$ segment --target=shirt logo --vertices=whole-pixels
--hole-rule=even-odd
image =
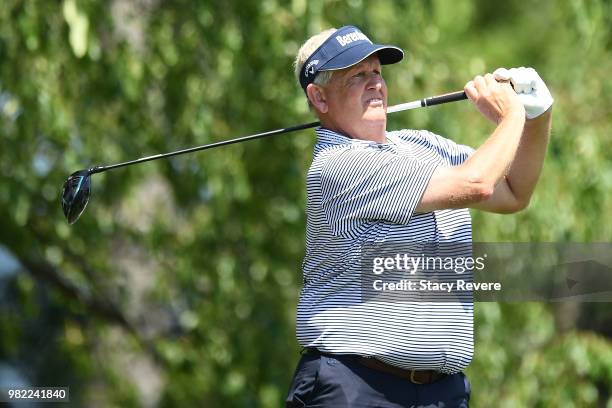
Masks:
[[[339,44],[343,47],[353,42],[362,40],[367,41],[370,43],[372,43],[364,34],[358,31],[354,31],[344,35],[335,37]]]
[[[305,68],[304,72],[304,76],[307,78],[315,73],[316,68],[316,64],[317,66],[319,62],[318,58],[317,60],[313,60],[309,62]]]

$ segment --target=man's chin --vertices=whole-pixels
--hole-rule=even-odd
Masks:
[[[370,109],[366,111],[362,118],[366,121],[371,122],[375,122],[379,121],[386,122],[386,111],[387,110],[382,107],[378,109]]]

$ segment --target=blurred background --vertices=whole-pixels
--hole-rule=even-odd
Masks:
[[[519,214],[502,216],[473,212],[475,242],[610,242],[612,237],[612,120],[612,5],[606,0],[413,1],[313,0],[214,1],[108,0],[2,0],[0,16],[0,385],[69,386],[72,406],[105,407],[281,407],[300,352],[295,336],[295,308],[300,291],[305,225],[305,175],[311,160],[314,131],[305,131],[121,169],[92,177],[92,200],[78,223],[68,226],[58,202],[62,184],[71,172],[98,164],[108,164],[314,120],[291,70],[293,58],[303,40],[323,29],[354,23],[377,42],[396,44],[407,51],[404,62],[384,69],[392,104],[459,89],[474,76],[500,67],[535,66],[556,99],[552,137],[543,174],[530,207]],[[609,303],[478,303],[475,309],[475,357],[467,372],[473,387],[472,402],[474,407],[612,407],[612,314]],[[479,146],[493,129],[466,101],[443,106],[391,115],[388,128],[426,128],[465,144]]]

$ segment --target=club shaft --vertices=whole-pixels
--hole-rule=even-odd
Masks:
[[[116,164],[104,166],[96,166],[88,172],[91,174],[100,173],[109,170],[130,165],[184,154],[237,143],[280,134],[311,128],[318,126],[321,122],[310,122],[312,123],[303,124],[285,128],[269,131],[247,136],[237,138],[213,143],[205,145],[189,148],[167,153],[154,155],[141,158],[134,160]]]
[[[176,156],[184,154],[232,144],[280,134],[288,133],[315,127],[320,125],[320,122],[313,122],[270,131],[223,141],[162,154],[153,155],[126,162],[104,166],[97,166],[89,170],[89,174],[99,173],[113,169],[139,163]],[[450,93],[431,97],[391,106],[387,108],[387,113],[392,113],[451,102],[468,99],[464,91],[458,91]]]
[[[387,108],[387,113],[392,113],[407,110],[423,107],[433,106],[445,103],[463,100],[467,99],[467,96],[464,91],[459,91],[450,93],[426,98],[406,103],[395,105]]]

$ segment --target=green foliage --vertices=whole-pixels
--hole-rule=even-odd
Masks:
[[[392,104],[461,88],[472,76],[503,66],[535,66],[555,96],[553,135],[542,178],[529,209],[510,217],[473,212],[475,241],[610,241],[612,229],[607,217],[612,211],[611,121],[612,7],[608,1],[416,1],[340,2],[317,0],[234,2],[64,0],[60,3],[29,0],[3,0],[0,15],[0,244],[20,263],[15,269],[3,264],[0,285],[0,364],[13,367],[33,385],[69,385],[75,405],[130,406],[280,406],[299,355],[294,335],[294,313],[301,283],[305,214],[305,175],[311,160],[312,132],[283,136],[124,169],[93,177],[93,199],[77,225],[67,226],[59,205],[59,189],[70,172],[92,165],[111,163],[312,120],[290,65],[300,44],[310,35],[330,26],[356,24],[377,41],[396,44],[408,51],[404,63],[384,69]],[[600,327],[560,329],[556,306],[538,304],[476,305],[476,354],[468,373],[474,387],[474,406],[611,406],[612,345]],[[427,128],[466,144],[479,145],[492,129],[467,102],[390,116],[389,128]],[[596,306],[602,322],[610,322],[608,308]]]

